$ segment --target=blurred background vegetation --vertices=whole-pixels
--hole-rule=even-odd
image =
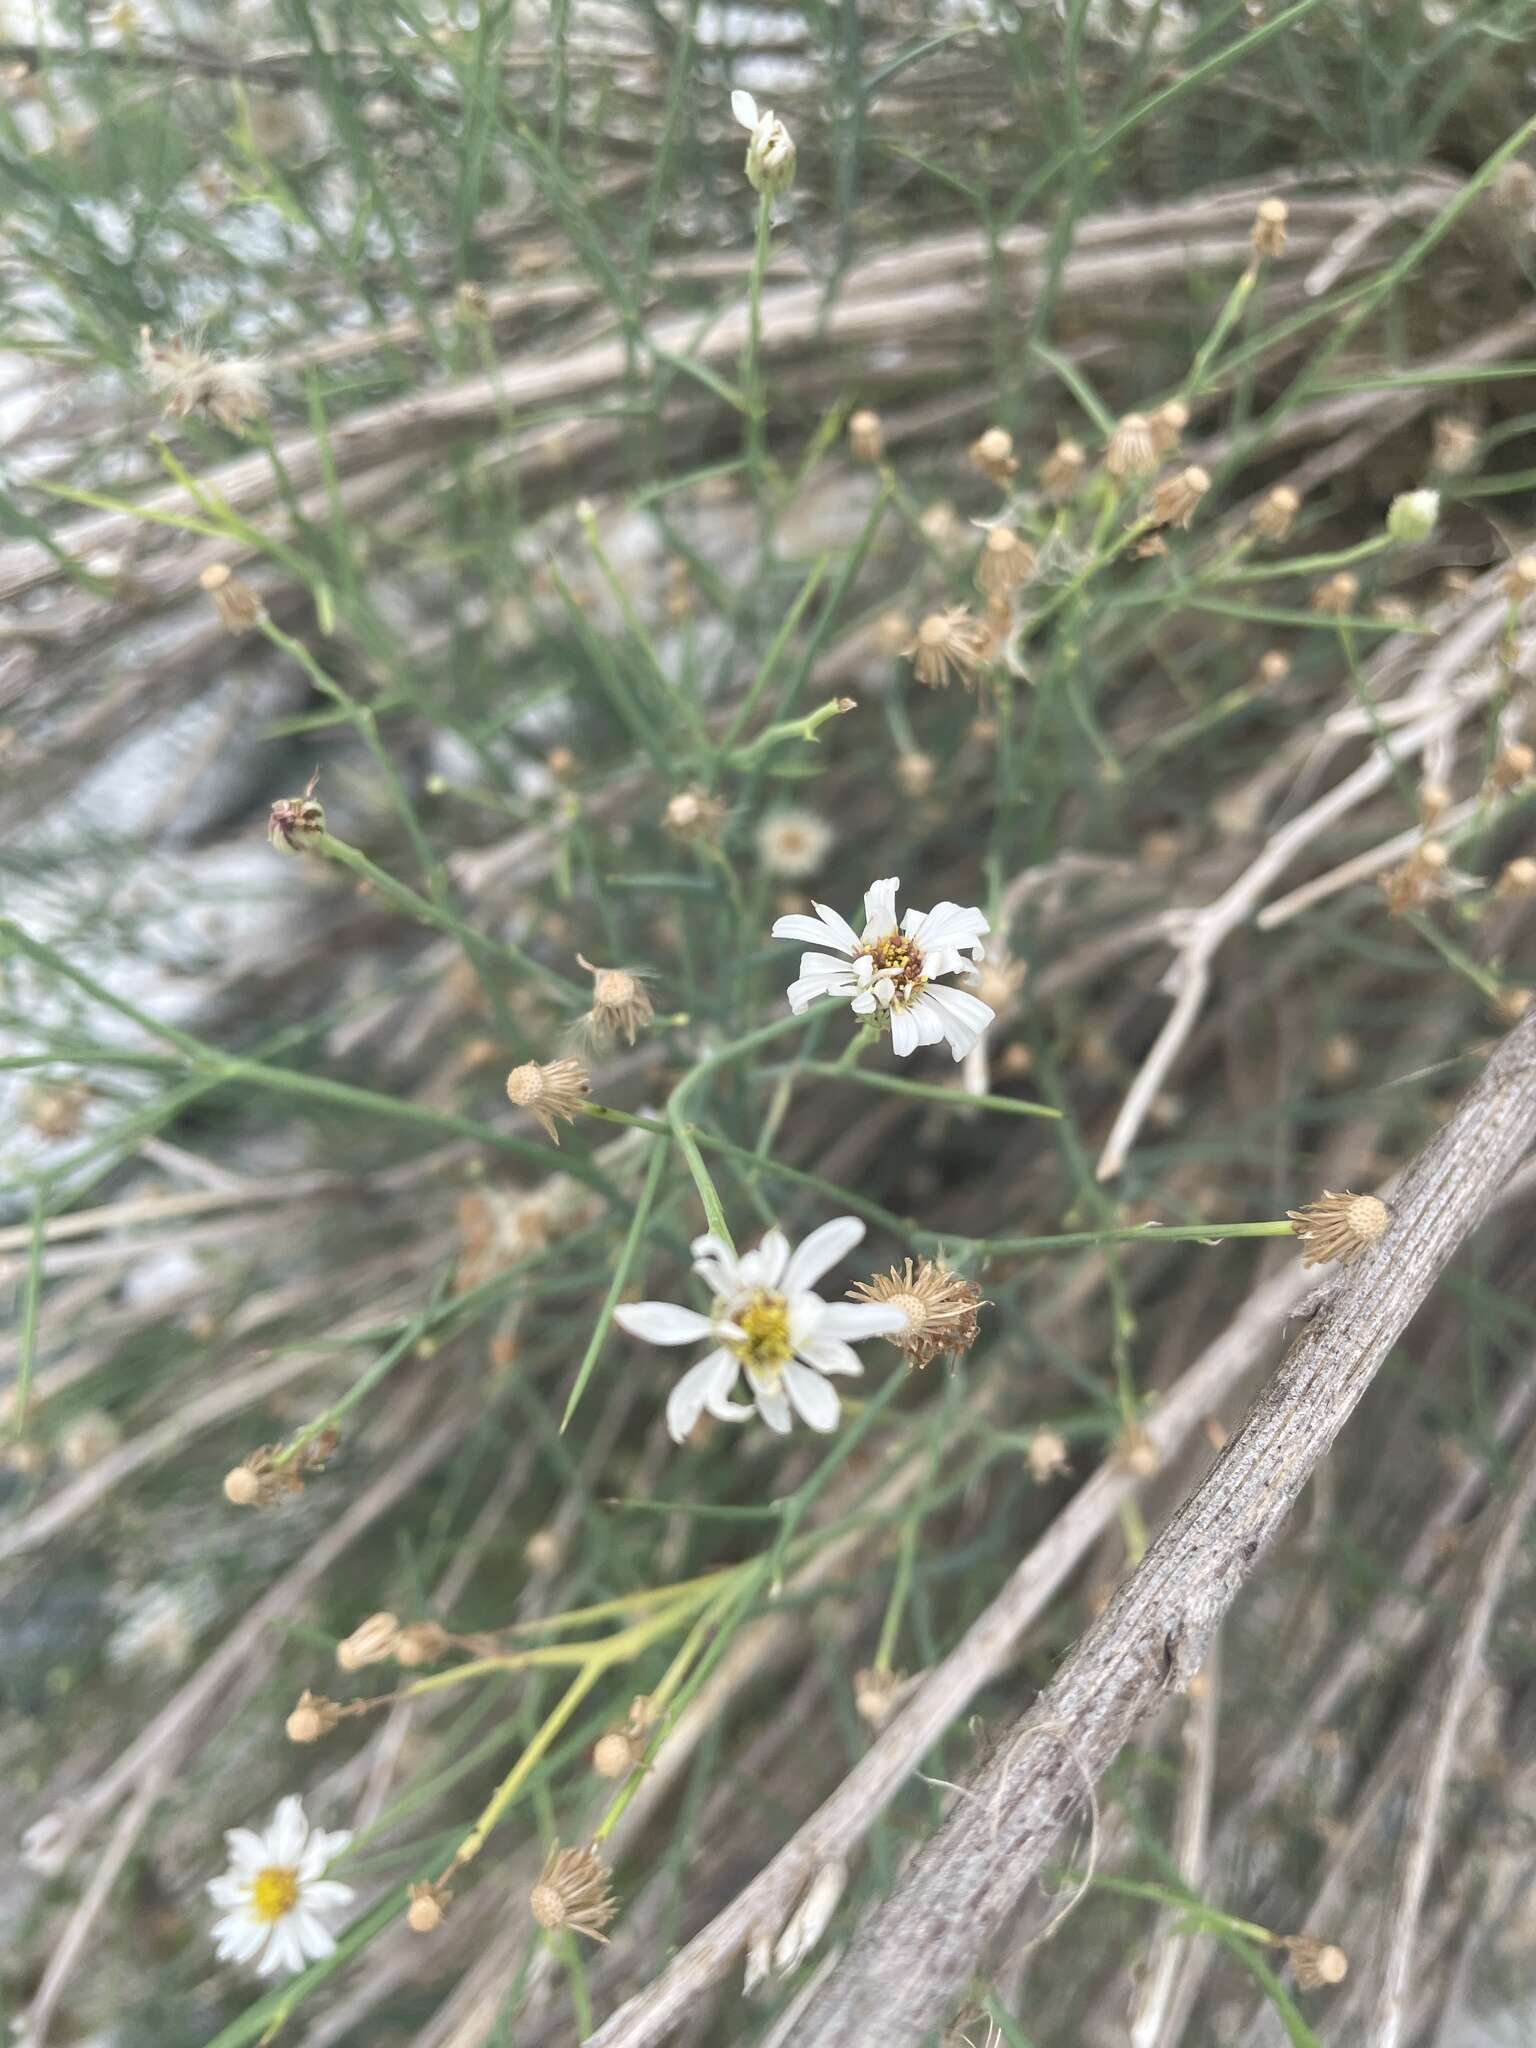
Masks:
[[[835,1944],[937,1816],[998,1716],[1037,1686],[1209,1459],[1281,1338],[1264,1318],[1204,1428],[1147,1457],[1159,1396],[1295,1254],[1262,1241],[989,1253],[993,1239],[1277,1217],[1327,1187],[1375,1187],[1421,1144],[1529,996],[1529,647],[1518,572],[1536,493],[1532,0],[788,5],[6,3],[0,9],[0,894],[0,1260],[9,1402],[0,1490],[0,1761],[18,1846],[0,1864],[6,2000],[21,2041],[228,2048],[265,2038],[451,2048],[577,2041],[742,1887],[868,1749],[879,1702],[858,1675],[933,1668],[1104,1459],[1138,1481],[1046,1613],[852,1852]],[[1093,1883],[1047,1945],[1027,1920],[952,2038],[1050,2048],[1360,2042],[1406,1803],[1464,1593],[1530,1414],[1531,1245],[1517,1204],[1496,1218],[1415,1325],[1228,1629],[1218,1669],[1122,1759],[1103,1804]],[[646,972],[656,1023],[592,1065],[598,1102],[655,1116],[683,1083],[738,1239],[852,1210],[872,1223],[859,1276],[941,1243],[990,1301],[974,1351],[917,1376],[878,1343],[835,1439],[716,1428],[675,1449],[661,1415],[678,1363],[608,1329],[610,1287],[677,1298],[701,1208],[680,1145],[582,1121],[554,1154],[502,1089],[510,1065],[559,1057],[592,989],[578,957]],[[1523,1555],[1500,1608],[1425,1911],[1409,2041],[1491,2048],[1535,2029],[1536,1660]],[[897,873],[907,900],[981,903],[1004,947],[984,991],[1000,1013],[979,1063],[874,1051],[842,1071],[843,1015],[730,1052],[786,1012],[773,916]],[[728,1565],[730,1598],[617,1658],[554,1731],[435,1935],[405,1931],[405,1885],[439,1869],[562,1699],[562,1671],[501,1672],[348,1722],[317,1750],[283,1740],[298,1692],[384,1693],[395,1672],[337,1673],[334,1646],[376,1609],[471,1636],[648,1594]],[[213,1962],[204,1892],[223,1838],[297,1789],[323,1825],[352,1827],[360,1912],[335,1961],[276,1994]],[[922,689],[901,654],[924,613],[976,599],[977,526],[1005,513],[1037,557],[976,688]],[[1157,531],[1100,462],[1116,418],[1173,402],[1209,488],[1188,531]],[[619,1792],[610,1946],[546,1945],[526,1905],[549,1844],[588,1839]],[[243,419],[165,410],[157,349],[260,361],[267,398]],[[789,124],[799,171],[758,244],[734,86]],[[1170,1010],[1169,962],[1210,979],[1112,1174],[1094,1168]],[[800,1977],[743,1995],[735,1973],[700,2001],[679,2039],[775,2040]],[[316,769],[329,823],[361,861],[279,859],[264,826]],[[225,1501],[228,1469],[316,1424],[301,1490],[263,1511]],[[593,1774],[592,1745],[660,1685],[671,1701],[627,1787]],[[1338,1943],[1351,1976],[1309,1989],[1253,1929]],[[1424,485],[1442,494],[1431,539],[1381,545],[1389,500]],[[256,594],[260,621],[230,634],[199,578],[223,565]],[[1250,518],[1278,485],[1301,501],[1290,537],[1255,540]],[[991,426],[1011,434],[1016,477],[985,475],[966,451]],[[1284,251],[1254,262],[1255,207],[1288,204]],[[1178,915],[1238,902],[1198,961]],[[1173,1907],[1194,1902],[1173,1990],[1159,1973]],[[1039,479],[1062,438],[1086,454],[1078,489]],[[884,456],[857,460],[846,421],[873,407]],[[701,790],[722,809],[702,836],[669,803]]]

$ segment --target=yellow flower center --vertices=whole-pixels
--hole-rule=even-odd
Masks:
[[[756,1378],[770,1385],[775,1384],[783,1366],[792,1356],[787,1302],[779,1295],[763,1292],[754,1296],[746,1307],[735,1313],[731,1319],[743,1332],[742,1338],[729,1342],[728,1347]]]
[[[892,1008],[902,1008],[921,992],[926,980],[923,956],[914,941],[897,931],[861,948],[872,959],[877,976],[883,973],[892,977]]]
[[[256,1874],[251,1891],[251,1911],[259,1921],[271,1924],[283,1919],[296,1905],[299,1893],[297,1874],[292,1868],[265,1867]]]

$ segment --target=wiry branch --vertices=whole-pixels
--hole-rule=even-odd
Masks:
[[[1198,1671],[1213,1631],[1407,1324],[1536,1135],[1536,1020],[1534,1015],[1511,1033],[1452,1119],[1428,1145],[1401,1185],[1391,1230],[1341,1280],[1286,1356],[1241,1429],[1032,1709],[1024,1713],[852,1946],[847,1959],[805,2016],[805,2036],[824,2048],[916,2043],[952,2010],[973,1970],[1083,1799],[1085,1772],[1099,1778],[1158,1699]]]

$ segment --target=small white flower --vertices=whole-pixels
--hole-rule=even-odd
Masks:
[[[349,1886],[321,1875],[328,1863],[350,1844],[351,1832],[311,1829],[298,1796],[281,1800],[264,1835],[241,1827],[225,1833],[231,1859],[229,1869],[206,1886],[213,1903],[228,1910],[212,1929],[219,1959],[255,1964],[260,1976],[283,1969],[294,1972],[334,1952],[335,1940],[325,1921],[350,1906],[355,1895]]]
[[[841,1413],[838,1395],[824,1375],[863,1373],[852,1343],[895,1332],[903,1323],[900,1310],[887,1304],[824,1302],[813,1290],[816,1283],[863,1238],[866,1228],[859,1219],[846,1215],[823,1224],[792,1250],[781,1230],[770,1228],[756,1248],[738,1257],[717,1236],[703,1235],[691,1244],[695,1270],[713,1296],[710,1314],[662,1301],[618,1306],[614,1319],[629,1333],[657,1346],[707,1341],[713,1348],[675,1384],[667,1404],[668,1431],[678,1444],[686,1440],[704,1411],[722,1420],[744,1419],[753,1409],[730,1398],[744,1370],[762,1420],[779,1433],[789,1432],[794,1411],[815,1431],[835,1430]]]
[[[835,947],[845,960],[814,952],[802,955],[799,976],[786,990],[791,1007],[797,1014],[822,995],[849,999],[855,1015],[889,1020],[894,1052],[904,1057],[920,1046],[947,1040],[958,1063],[975,1045],[996,1014],[989,1005],[964,990],[938,985],[942,978],[965,970],[967,952],[977,961],[985,956],[980,936],[990,929],[981,911],[943,900],[927,913],[909,909],[898,927],[895,908],[899,879],[876,880],[864,897],[865,926],[861,936],[831,908],[815,902],[816,916],[790,915],[776,920],[771,935]]]
[[[760,113],[754,98],[750,93],[738,89],[731,94],[732,113],[739,124],[750,131],[745,167],[746,175],[754,190],[776,196],[788,190],[794,179],[796,163],[795,145],[784,124],[771,110]]]

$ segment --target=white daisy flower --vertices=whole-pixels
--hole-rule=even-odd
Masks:
[[[754,190],[776,196],[788,190],[794,179],[796,163],[795,145],[784,123],[770,110],[760,112],[753,95],[739,88],[731,94],[732,114],[739,124],[751,132],[745,166],[746,175]]]
[[[855,1015],[888,1020],[895,1053],[904,1057],[920,1046],[947,1040],[958,1063],[976,1044],[996,1015],[990,1006],[965,990],[939,985],[941,978],[967,969],[966,953],[978,962],[985,956],[980,937],[990,929],[981,911],[943,900],[927,913],[909,909],[898,927],[896,913],[897,877],[875,881],[864,897],[865,926],[861,936],[831,908],[815,902],[816,916],[788,915],[776,920],[771,935],[834,947],[842,960],[817,951],[802,955],[799,976],[786,990],[791,1007],[797,1014],[822,995],[849,999]]]
[[[704,1411],[724,1421],[751,1415],[753,1407],[730,1398],[744,1370],[759,1415],[775,1432],[788,1433],[795,1412],[814,1430],[828,1432],[836,1428],[841,1410],[837,1392],[824,1375],[863,1373],[853,1342],[894,1332],[903,1324],[900,1310],[888,1304],[823,1301],[813,1290],[815,1284],[865,1236],[861,1220],[847,1215],[824,1223],[792,1250],[782,1231],[770,1228],[756,1248],[739,1257],[717,1237],[705,1234],[692,1243],[694,1269],[713,1295],[710,1314],[662,1301],[618,1306],[614,1319],[629,1333],[657,1346],[707,1341],[713,1348],[675,1384],[667,1404],[667,1425],[674,1442],[684,1442]]]
[[[213,1903],[228,1910],[212,1929],[219,1959],[254,1964],[263,1977],[283,1969],[294,1972],[334,1952],[335,1940],[325,1921],[353,1904],[353,1888],[322,1875],[328,1863],[351,1843],[351,1832],[311,1828],[298,1795],[281,1800],[264,1835],[241,1827],[225,1833],[231,1859],[229,1870],[206,1885]]]

